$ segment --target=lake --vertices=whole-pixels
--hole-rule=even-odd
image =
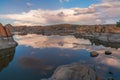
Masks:
[[[97,73],[98,74],[102,77],[106,79],[109,77],[113,77],[115,80],[119,80],[120,78],[120,47],[115,47],[115,48],[110,46],[106,47],[104,47],[106,46],[101,44],[97,45],[93,42],[92,43],[89,39],[77,38],[71,35],[59,36],[61,35],[51,35],[49,36],[45,35],[30,34],[26,35],[15,35],[14,38],[18,43],[19,44],[16,48],[12,48],[8,49],[0,50],[0,80],[39,80],[45,78],[50,78],[53,73],[58,66],[72,63],[77,62],[78,62],[85,65],[89,65],[93,67]],[[95,57],[91,57],[90,55],[90,51],[97,51],[99,52],[99,56]],[[110,55],[105,55],[103,51],[108,50],[112,51],[112,54]]]

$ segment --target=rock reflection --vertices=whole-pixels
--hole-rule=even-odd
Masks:
[[[15,48],[7,48],[9,49],[4,49],[0,50],[0,72],[6,67],[9,65],[9,64],[13,59],[15,52]]]

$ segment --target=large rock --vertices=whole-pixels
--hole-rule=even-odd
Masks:
[[[1,23],[0,24],[0,36],[3,37],[7,37],[7,34],[5,29]]]
[[[95,51],[91,51],[93,52],[90,52],[90,56],[92,57],[96,57],[100,54]]]
[[[10,31],[7,27],[4,27],[4,28],[6,32],[7,37],[12,37],[12,35]]]
[[[110,51],[105,51],[106,56],[107,55],[111,55],[113,53]]]
[[[41,79],[44,80],[98,80],[97,76],[95,72],[91,67],[87,66],[77,63],[73,63],[73,64],[66,65],[58,67],[51,78],[47,79]]]
[[[0,49],[8,48],[13,47],[15,47],[17,45],[16,40],[15,42],[10,31],[8,27],[4,27],[0,22]]]
[[[0,22],[0,36],[3,37],[12,37],[12,35],[8,27],[3,27],[3,26]]]
[[[7,24],[6,23],[5,28],[10,29],[8,30],[12,33],[10,34],[14,34],[15,29],[14,28],[11,24]]]

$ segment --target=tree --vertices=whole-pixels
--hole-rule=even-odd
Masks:
[[[116,25],[118,27],[120,27],[120,20],[119,20]]]

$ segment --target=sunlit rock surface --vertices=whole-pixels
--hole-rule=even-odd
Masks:
[[[17,44],[14,40],[12,36],[13,36],[10,31],[8,27],[4,27],[0,22],[0,49],[8,48],[13,47],[15,47]]]

